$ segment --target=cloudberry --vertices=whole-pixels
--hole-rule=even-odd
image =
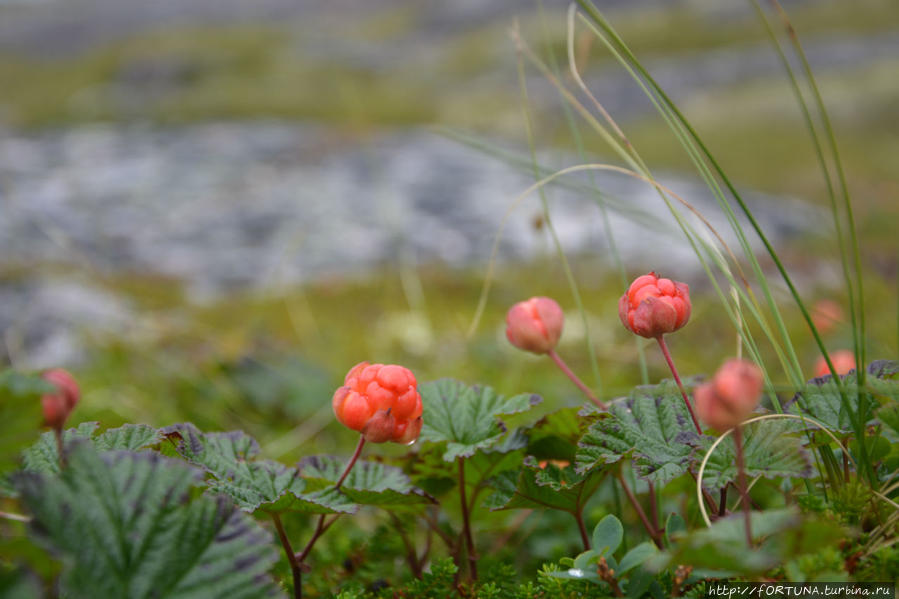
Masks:
[[[337,420],[349,428],[363,434],[367,441],[378,443],[389,441],[400,443],[411,443],[417,439],[422,425],[422,402],[413,373],[405,367],[394,365],[372,364],[363,362],[353,367],[345,377],[344,385],[335,391],[332,404]]]

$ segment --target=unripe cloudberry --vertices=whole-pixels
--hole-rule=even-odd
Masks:
[[[716,430],[723,431],[739,425],[753,412],[760,400],[764,382],[761,369],[749,360],[731,359],[723,364],[711,381],[697,387],[694,391],[696,413],[701,420]]]
[[[558,303],[548,297],[533,297],[527,300],[517,303],[510,308],[506,317],[507,328],[506,335],[511,344],[520,349],[539,354],[544,354],[555,348],[561,335],[564,323],[564,314]]]
[[[57,387],[57,392],[44,394],[41,398],[41,406],[45,425],[51,428],[61,430],[78,401],[80,397],[80,391],[77,383],[72,375],[64,369],[52,369],[43,373],[40,377]]]
[[[404,367],[396,365],[370,364],[363,362],[353,367],[345,377],[344,385],[335,391],[332,404],[337,420],[349,428],[361,432],[367,441],[377,443],[389,441],[400,443],[411,443],[417,439],[422,425],[422,404],[415,377],[411,371]]]

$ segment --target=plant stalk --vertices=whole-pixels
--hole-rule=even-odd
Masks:
[[[464,458],[457,457],[460,495],[460,502],[463,520],[463,532],[465,540],[468,560],[469,564],[469,575],[471,579],[475,581],[478,579],[477,566],[477,554],[475,553],[474,542],[471,530],[470,521],[469,508],[466,499],[464,468]]]
[[[315,531],[307,544],[301,552],[295,556],[299,564],[302,564],[308,556],[315,543],[334,522],[339,518],[340,514],[337,514],[329,523],[325,523],[326,514],[321,514],[317,523]],[[335,489],[339,489],[352,469],[359,457],[365,444],[365,438],[360,435],[360,439],[354,452],[343,472],[335,484]]]
[[[294,599],[302,599],[302,569],[301,564],[293,550],[282,523],[278,514],[270,513],[280,541],[285,552],[290,565],[293,578],[294,590]]]
[[[630,488],[625,481],[619,470],[615,475],[633,508],[634,508],[641,522],[651,537],[653,541],[659,549],[663,549],[663,544],[659,531],[653,527],[638,500]]]
[[[738,474],[738,483],[739,489],[742,499],[742,504],[744,519],[744,525],[747,545],[750,549],[753,545],[752,543],[751,524],[751,507],[747,489],[744,460],[743,443],[742,427],[738,424],[734,430],[734,441],[736,448],[736,462]]]
[[[549,349],[548,355],[562,371],[586,396],[593,403],[603,410],[607,410],[608,406],[596,397],[592,392],[574,373],[567,365],[561,357],[556,353],[554,349]]]
[[[702,430],[695,415],[684,386],[682,383],[666,343],[663,335],[659,335],[656,339],[677,384],[681,392],[684,401],[695,427],[698,434],[702,436]]]
[[[582,512],[579,508],[578,510],[572,513],[577,523],[582,542],[584,547],[584,551],[589,551],[591,547],[590,546],[590,541],[585,524]]]
[[[360,435],[360,439],[354,452],[343,472],[335,485],[335,489],[339,489],[342,484],[343,483],[361,454],[363,448],[365,444],[365,437]]]

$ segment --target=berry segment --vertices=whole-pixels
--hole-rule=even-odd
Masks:
[[[417,440],[422,424],[422,404],[415,377],[411,371],[404,367],[395,365],[371,364],[363,362],[353,367],[345,377],[344,385],[336,390],[332,399],[332,405],[338,421],[349,428],[361,432],[367,441],[378,443],[389,441],[400,443],[409,443]]]

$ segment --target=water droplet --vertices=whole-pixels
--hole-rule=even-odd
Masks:
[[[585,576],[585,574],[583,570],[575,568],[573,568],[568,570],[568,574],[573,577],[581,578]]]
[[[414,439],[404,444],[406,446],[411,446],[415,444],[416,440],[417,439]]]

